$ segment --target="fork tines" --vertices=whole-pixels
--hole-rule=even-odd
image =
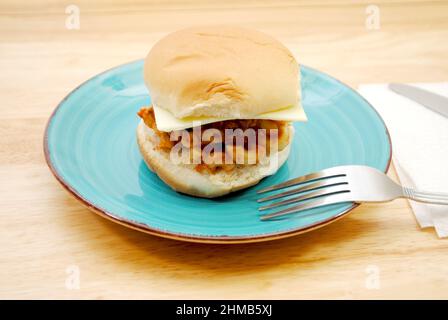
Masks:
[[[259,210],[262,211],[295,203],[301,203],[298,205],[290,207],[283,210],[261,216],[261,220],[267,220],[276,217],[312,208],[326,204],[325,199],[318,199],[323,197],[350,192],[347,179],[345,174],[333,174],[323,171],[289,180],[285,182],[268,187],[258,191],[258,194],[289,188],[295,186],[299,187],[261,198],[256,201],[260,203],[277,199],[285,198],[287,199],[265,205],[260,207]],[[288,197],[293,195],[299,195],[295,197]]]

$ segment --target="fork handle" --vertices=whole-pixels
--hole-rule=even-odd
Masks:
[[[420,191],[405,187],[404,189],[403,187],[403,193],[404,197],[415,201],[428,203],[435,204],[448,205],[448,194],[446,193],[439,193]]]

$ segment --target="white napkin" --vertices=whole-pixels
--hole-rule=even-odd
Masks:
[[[370,102],[383,118],[389,130],[392,142],[393,159],[400,181],[402,185],[426,191],[444,192],[448,193],[448,119],[411,100],[389,90],[387,84],[368,84],[359,86],[359,92]],[[434,227],[439,237],[448,237],[448,206],[432,205],[410,201],[411,206],[418,222],[422,228]],[[427,90],[448,97],[448,82],[443,83],[427,83],[411,84]]]

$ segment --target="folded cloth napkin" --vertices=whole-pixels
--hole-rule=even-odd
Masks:
[[[383,118],[389,130],[392,142],[393,160],[398,176],[402,185],[426,191],[443,192],[448,193],[448,118],[430,110],[414,101],[395,93],[389,89],[387,84],[368,84],[359,86],[358,91],[370,102]],[[448,206],[427,204],[410,201],[411,206],[418,222],[422,228],[434,227],[439,237],[448,237]],[[411,84],[424,89],[448,97],[448,82],[443,83],[425,83]]]

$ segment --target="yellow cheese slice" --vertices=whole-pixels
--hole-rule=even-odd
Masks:
[[[191,128],[195,126],[207,124],[220,121],[230,120],[233,118],[201,118],[187,117],[179,119],[173,116],[169,111],[153,105],[157,128],[158,130],[167,132]],[[284,121],[307,121],[306,114],[299,103],[295,106],[286,108],[271,112],[264,113],[247,119],[258,119]]]

